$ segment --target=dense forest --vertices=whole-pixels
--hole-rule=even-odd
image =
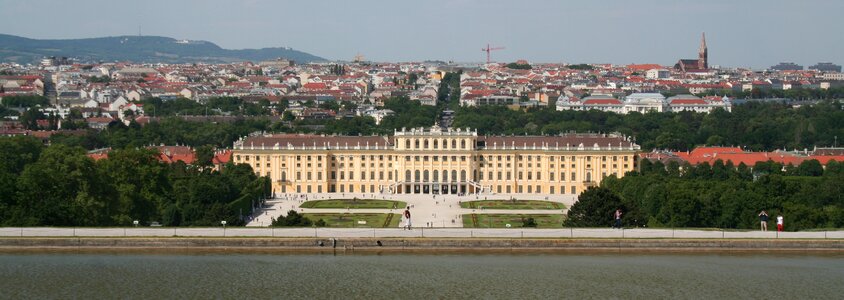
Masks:
[[[784,217],[786,230],[797,230],[844,227],[844,163],[830,162],[824,170],[817,160],[808,160],[797,166],[785,166],[772,162],[761,162],[751,168],[742,164],[735,166],[730,162],[716,161],[711,167],[707,162],[697,166],[681,166],[676,162],[665,165],[644,160],[641,165],[641,172],[630,172],[620,179],[613,177],[606,178],[599,187],[589,189],[579,196],[579,201],[572,206],[568,214],[567,225],[578,227],[609,227],[613,219],[613,212],[620,207],[624,213],[624,225],[631,227],[697,227],[751,229],[759,227],[758,213],[764,209],[773,217],[781,213]]]
[[[251,207],[269,194],[269,180],[264,177],[257,177],[248,165],[229,165],[220,172],[209,169],[210,160],[202,160],[195,166],[189,166],[180,162],[168,165],[159,161],[155,150],[129,148],[111,151],[108,158],[96,161],[87,156],[84,149],[58,144],[46,147],[37,139],[30,137],[1,137],[0,145],[0,226],[130,226],[135,219],[146,225],[156,221],[166,226],[213,226],[224,220],[233,225],[245,224],[243,217],[251,214]]]

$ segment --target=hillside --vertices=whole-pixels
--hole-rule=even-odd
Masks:
[[[166,37],[148,36],[124,36],[80,39],[46,40],[32,39],[10,35],[0,34],[0,61],[5,62],[30,63],[37,63],[41,58],[51,56],[64,56],[76,59],[83,62],[99,62],[122,61],[164,63],[192,63],[196,62],[219,63],[242,61],[257,61],[273,59],[281,57],[294,60],[299,63],[325,61],[326,59],[303,52],[287,48],[271,48],[234,50],[224,49],[213,43],[205,41],[192,41],[178,40]]]

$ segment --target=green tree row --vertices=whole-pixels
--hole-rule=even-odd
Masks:
[[[0,226],[130,226],[135,219],[146,225],[156,221],[166,226],[213,226],[224,220],[233,225],[244,225],[244,216],[248,215],[253,204],[269,195],[269,180],[264,177],[257,177],[248,165],[229,165],[220,172],[178,163],[169,165],[159,161],[157,151],[144,149],[111,150],[108,158],[96,161],[86,155],[84,149],[59,144],[46,147],[38,140],[30,137],[2,137],[0,141],[0,210]]]
[[[786,220],[785,225],[786,230],[802,230],[822,228],[844,228],[844,164],[831,161],[824,170],[816,160],[808,160],[797,166],[785,166],[772,162],[761,162],[752,168],[742,164],[735,166],[730,162],[717,161],[711,166],[705,163],[697,166],[655,163],[644,160],[641,166],[641,172],[630,172],[620,179],[613,177],[606,178],[599,187],[589,189],[580,195],[579,200],[569,211],[567,222],[569,226],[596,227],[610,226],[613,221],[613,212],[619,207],[624,213],[624,226],[671,227],[698,227],[752,229],[759,228],[758,212],[766,209],[771,215],[782,214]]]

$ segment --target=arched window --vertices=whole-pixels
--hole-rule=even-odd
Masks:
[[[419,141],[418,139],[414,139],[414,149],[419,149],[420,145]]]
[[[457,172],[456,170],[452,170],[451,175],[451,179],[452,181],[456,181],[457,179]]]
[[[460,175],[460,180],[462,181],[466,181],[466,172],[465,170],[461,170]]]
[[[439,176],[439,172],[435,170],[433,172],[433,182],[438,182]]]
[[[429,148],[429,142],[426,138],[426,140],[424,140],[424,148],[427,149]]]
[[[446,170],[442,170],[442,178],[443,182],[448,182],[448,172]]]
[[[425,182],[429,182],[429,172],[428,170],[424,170],[423,175],[423,181]]]
[[[591,182],[591,172],[587,172],[586,175],[586,182]]]
[[[466,147],[466,142],[465,140],[461,140],[460,145],[461,149],[465,149]]]
[[[405,144],[405,148],[408,149],[411,147],[411,143],[409,139],[407,139]]]
[[[417,169],[414,173],[415,177],[415,181],[418,182],[420,181],[420,171],[418,170]]]
[[[405,176],[405,180],[406,182],[410,182],[412,180],[411,175],[411,171],[409,170],[407,170]]]
[[[438,149],[438,140],[435,139],[433,142],[433,147],[434,149]]]
[[[286,173],[287,172],[283,171],[281,173],[281,181],[286,181]]]
[[[452,140],[451,143],[451,147],[452,149],[456,149],[457,147],[457,145],[456,140]]]

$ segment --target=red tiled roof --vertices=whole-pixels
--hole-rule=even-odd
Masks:
[[[597,105],[620,105],[622,104],[620,100],[616,99],[590,99],[583,102],[584,104]]]
[[[626,66],[627,69],[633,70],[646,71],[652,69],[663,69],[664,67],[658,64],[631,64]]]
[[[225,164],[231,161],[232,154],[232,150],[226,150],[219,153],[215,154],[213,158],[212,159],[212,163],[216,165],[217,164]]]
[[[701,99],[673,99],[672,101],[671,99],[671,104],[685,104],[683,105],[697,104],[702,105],[707,103],[705,100]]]
[[[364,146],[368,145],[371,147],[377,146],[382,147],[391,145],[390,141],[384,137],[380,136],[329,136],[298,134],[275,134],[267,136],[255,136],[247,137],[243,142],[243,147],[248,147],[252,146],[257,147],[265,146],[266,147],[273,147],[276,143],[281,147],[287,147],[288,144],[295,147],[312,147],[315,145],[318,147],[330,146],[328,147],[347,147]]]

